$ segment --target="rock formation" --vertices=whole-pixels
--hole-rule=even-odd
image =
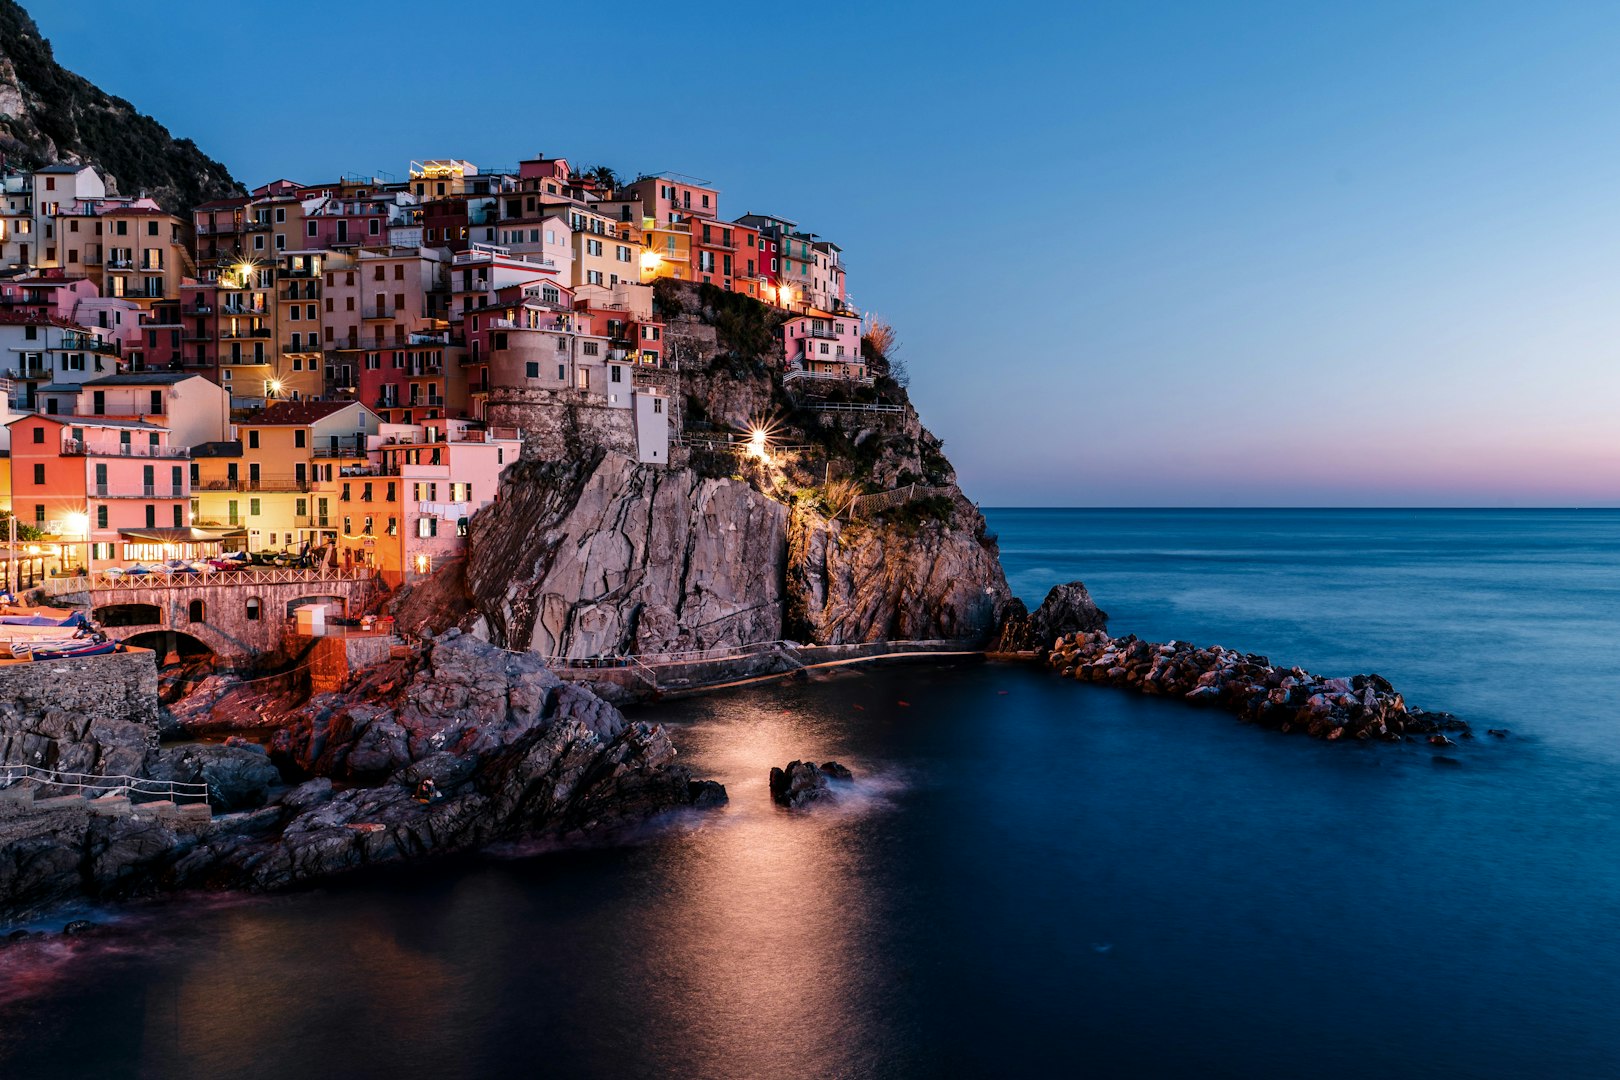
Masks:
[[[10,166],[34,167],[59,161],[94,163],[110,181],[109,189],[125,194],[148,193],[166,209],[183,216],[200,203],[241,193],[241,188],[223,165],[206,156],[188,139],[175,139],[160,122],[137,111],[128,101],[107,94],[88,81],[62,68],[27,12],[13,0],[0,0],[0,146]]]
[[[819,766],[808,760],[794,760],[784,768],[772,767],[769,776],[769,786],[773,801],[780,805],[791,808],[799,808],[832,795],[828,779],[846,781],[853,779],[848,768],[835,761],[826,762]]]
[[[155,773],[206,780],[234,813],[204,823],[140,811],[104,817],[80,808],[0,812],[0,921],[81,895],[112,899],[176,888],[278,888],[366,866],[482,847],[498,841],[539,836],[598,839],[672,809],[717,805],[726,799],[722,786],[690,777],[661,726],[630,721],[585,689],[562,682],[534,656],[510,653],[453,631],[415,656],[370,668],[346,693],[321,695],[296,712],[274,741],[270,757],[244,746],[179,747],[163,751]],[[268,793],[272,760],[280,767],[271,802],[252,810]]]
[[[647,653],[781,639],[787,508],[740,482],[702,477],[690,470],[641,466],[622,454],[598,452],[579,462],[524,462],[507,471],[498,501],[475,518],[471,531],[467,583],[493,641],[545,654]]]
[[[1450,714],[1411,708],[1386,680],[1375,674],[1326,679],[1300,669],[1272,666],[1266,657],[1213,646],[1201,649],[1184,642],[1152,643],[1129,636],[1114,639],[1102,631],[1072,634],[1056,641],[1047,663],[1066,677],[1113,686],[1134,688],[1143,693],[1179,697],[1194,704],[1220,707],[1244,720],[1283,732],[1298,731],[1331,741],[1346,738],[1398,741],[1421,735],[1438,744],[1449,744],[1445,731],[1468,733],[1468,725]]]
[[[1021,603],[1005,619],[992,651],[1008,653],[1017,652],[1035,652],[1044,654],[1056,639],[1071,634],[1106,630],[1108,614],[1097,607],[1083,583],[1077,581],[1053,587],[1035,613],[1025,613]]]

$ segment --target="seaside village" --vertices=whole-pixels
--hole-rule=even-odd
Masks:
[[[670,378],[680,354],[655,309],[653,283],[663,277],[708,284],[785,309],[786,378],[866,382],[859,316],[851,309],[840,248],[788,219],[754,212],[726,218],[714,185],[674,173],[621,182],[606,168],[577,173],[566,159],[539,157],[495,169],[459,160],[413,161],[404,177],[351,175],[315,184],[282,179],[176,217],[142,194],[112,195],[95,166],[65,163],[4,175],[0,204],[0,452],[0,505],[12,513],[0,537],[8,592],[43,587],[49,597],[85,587],[66,578],[132,584],[142,575],[227,575],[248,567],[296,568],[372,578],[390,589],[428,574],[461,551],[470,516],[496,497],[501,474],[528,445],[530,455],[563,454],[561,413],[587,409],[610,442],[646,463],[665,463],[680,437]],[[212,616],[199,602],[189,611],[200,624]]]

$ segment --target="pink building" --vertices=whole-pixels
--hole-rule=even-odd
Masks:
[[[162,545],[195,543],[190,523],[190,486],[186,447],[171,444],[167,428],[146,421],[105,418],[29,415],[8,423],[12,447],[10,463],[14,512],[23,520],[62,538],[66,546],[82,545],[92,569],[127,560],[158,557]],[[64,557],[65,564],[85,562]]]
[[[862,327],[859,316],[850,313],[838,314],[812,309],[805,314],[791,318],[783,325],[783,337],[790,376],[861,381],[867,378],[866,366],[861,350]]]

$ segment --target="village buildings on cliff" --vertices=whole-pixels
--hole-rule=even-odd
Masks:
[[[577,173],[565,158],[538,157],[496,170],[459,160],[412,161],[406,179],[352,175],[313,185],[280,178],[241,197],[205,203],[179,218],[142,195],[113,195],[93,165],[61,164],[0,176],[0,426],[0,502],[52,557],[4,555],[8,584],[27,584],[40,573],[94,571],[142,560],[185,559],[226,549],[322,555],[334,565],[372,569],[390,585],[428,574],[461,551],[471,515],[496,497],[502,472],[523,454],[563,456],[570,432],[585,426],[594,440],[651,464],[666,464],[678,436],[668,374],[679,361],[653,303],[653,283],[664,278],[709,285],[784,309],[785,379],[869,383],[861,349],[862,319],[850,304],[841,249],[786,218],[750,213],[725,219],[716,186],[671,173],[620,183],[605,170]]]

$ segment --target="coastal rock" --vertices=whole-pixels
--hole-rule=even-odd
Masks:
[[[362,867],[482,847],[495,842],[539,835],[596,840],[675,808],[720,806],[727,798],[722,785],[695,779],[675,761],[675,750],[662,726],[629,721],[583,689],[562,683],[532,654],[512,654],[465,635],[448,633],[429,643],[421,653],[363,671],[347,694],[323,694],[292,714],[269,756],[254,746],[203,744],[166,748],[156,756],[164,778],[208,782],[233,810],[272,797],[261,807],[200,822],[163,815],[92,816],[83,808],[0,817],[0,920],[19,917],[76,896],[119,898],[178,888],[281,888]],[[276,762],[291,776],[309,778],[274,798],[281,778]],[[438,797],[420,800],[421,782],[431,778]]]
[[[887,640],[957,640],[977,643],[986,641],[1021,605],[1010,593],[993,547],[981,541],[985,522],[977,510],[953,486],[948,519],[909,524],[859,522],[853,525],[800,510],[792,518],[787,556],[788,628],[794,637],[822,645]]]
[[[639,465],[625,454],[597,452],[573,462],[521,462],[503,476],[500,499],[473,519],[466,572],[467,584],[494,640],[545,655],[659,652],[768,641],[782,637],[782,600],[787,508],[738,481],[704,478],[689,470]]]
[[[829,796],[827,776],[811,761],[796,760],[789,763],[785,769],[773,767],[768,778],[772,800],[785,807],[798,808]]]
[[[155,753],[146,774],[153,779],[190,784],[206,784],[209,790],[209,801],[218,810],[233,811],[263,806],[272,788],[282,782],[281,774],[262,748],[239,742],[231,745],[205,743],[181,744],[163,747]]]
[[[818,768],[821,773],[832,779],[848,781],[853,779],[853,773],[845,766],[835,761],[829,761],[821,764]]]
[[[1074,581],[1052,587],[1042,604],[1030,615],[1032,632],[1043,647],[1060,637],[1080,633],[1106,631],[1108,615],[1095,604],[1083,582]]]
[[[1056,640],[1046,662],[1068,678],[1114,686],[1133,687],[1142,693],[1173,695],[1194,704],[1223,708],[1246,721],[1286,733],[1300,731],[1331,742],[1345,739],[1399,741],[1409,736],[1427,735],[1435,745],[1454,745],[1442,732],[1468,732],[1468,725],[1450,714],[1411,708],[1387,680],[1373,673],[1343,678],[1322,678],[1297,667],[1273,667],[1266,657],[1213,646],[1200,648],[1185,642],[1151,643],[1133,637],[1113,638],[1101,629],[1067,634]]]

